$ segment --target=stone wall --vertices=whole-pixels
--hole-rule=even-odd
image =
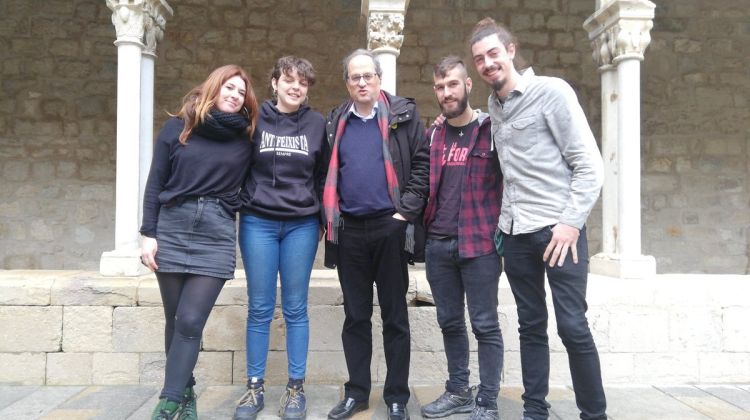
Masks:
[[[105,2],[97,0],[0,1],[0,84],[0,175],[0,268],[51,269],[97,269],[100,253],[114,248],[114,208],[116,68],[115,34]],[[656,256],[658,272],[747,273],[750,242],[750,147],[749,80],[745,64],[750,48],[749,10],[732,1],[657,0],[657,17],[643,68],[643,252]],[[355,0],[280,1],[238,0],[187,0],[171,3],[176,15],[169,20],[156,67],[155,130],[161,126],[168,111],[175,111],[183,95],[218,65],[234,62],[251,69],[259,98],[268,96],[266,75],[277,56],[295,54],[309,58],[318,69],[318,83],[310,91],[312,107],[325,112],[347,96],[341,77],[340,59],[351,49],[365,45],[364,25],[359,20],[360,2]],[[425,121],[438,113],[431,89],[431,65],[446,53],[467,54],[465,40],[473,24],[487,14],[506,24],[519,35],[522,56],[538,73],[561,76],[575,86],[596,134],[599,130],[599,82],[582,22],[593,12],[594,2],[587,0],[412,0],[406,17],[405,40],[399,60],[399,94],[415,97]],[[600,212],[597,205],[589,221],[589,236],[592,254],[600,248]],[[472,104],[486,109],[487,89],[475,75]]]
[[[0,383],[63,385],[100,384],[162,384],[164,371],[163,336],[164,317],[156,281],[151,275],[138,278],[104,278],[96,274],[77,271],[28,271],[0,270],[0,367]],[[591,275],[588,294],[588,317],[601,359],[604,383],[610,384],[649,383],[668,384],[750,383],[750,312],[748,276],[690,275],[662,275],[642,280],[623,280]],[[196,375],[201,384],[245,384],[245,344],[246,294],[244,273],[238,272],[237,279],[227,282],[206,325]],[[334,271],[315,269],[311,283],[309,309],[311,327],[307,383],[343,383],[347,376],[340,336],[343,319],[342,296]],[[435,307],[416,303],[430,300],[431,295],[422,270],[412,270],[412,284],[407,295],[411,332],[411,363],[410,382],[414,385],[441,384],[447,376],[442,336],[436,321]],[[513,386],[521,385],[520,359],[516,307],[505,277],[501,278],[498,310],[505,347],[503,384]],[[279,385],[286,382],[285,328],[279,307],[272,322],[267,381]],[[551,353],[551,384],[571,385],[566,351],[556,333],[556,324],[551,317],[548,330]],[[373,381],[381,384],[385,379],[385,364],[382,348],[382,326],[376,306],[373,317]],[[478,383],[476,341],[470,338],[472,383]]]

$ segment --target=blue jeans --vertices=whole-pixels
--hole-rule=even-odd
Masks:
[[[244,214],[240,216],[239,242],[247,279],[248,309],[246,341],[248,378],[264,378],[268,352],[270,327],[276,302],[277,273],[280,275],[282,309],[286,326],[286,341],[289,379],[301,379],[305,377],[309,337],[309,319],[307,309],[308,291],[311,271],[318,245],[319,221],[317,215],[287,220],[277,220]]]
[[[503,364],[503,342],[498,320],[498,284],[502,267],[499,256],[495,253],[472,258],[463,258],[458,255],[458,242],[456,238],[436,239],[428,238],[426,245],[426,272],[436,306],[438,323],[442,331],[449,376],[446,386],[447,391],[455,393],[469,386],[469,345],[465,319],[464,295],[465,296],[473,333],[478,343],[479,372],[480,380],[477,396],[485,405],[495,405],[498,396],[500,377]]]
[[[504,236],[505,269],[516,302],[519,321],[520,349],[524,390],[524,415],[537,420],[547,419],[549,415],[549,405],[545,400],[548,390],[550,364],[547,330],[548,317],[544,284],[546,271],[552,296],[558,333],[568,353],[569,365],[577,405],[581,413],[581,419],[606,419],[606,401],[602,383],[599,356],[585,315],[587,310],[586,293],[588,270],[588,251],[585,226],[581,231],[577,244],[578,263],[574,265],[570,251],[562,266],[549,267],[542,259],[544,251],[552,236],[551,227],[546,227],[536,232]]]

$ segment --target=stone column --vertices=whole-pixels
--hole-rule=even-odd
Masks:
[[[142,66],[150,67],[142,62],[147,23],[153,26],[155,13],[167,9],[171,15],[171,10],[165,0],[107,0],[107,5],[112,11],[112,22],[115,27],[117,39],[114,43],[118,49],[116,159],[115,234],[115,250],[102,253],[100,264],[100,271],[102,275],[123,276],[132,276],[144,273],[144,267],[140,264],[139,240],[140,206],[142,193],[141,186],[141,152],[144,148],[150,150],[152,146],[145,147],[141,142],[141,126],[152,126],[152,118],[147,122],[141,119],[142,101],[142,79]],[[153,65],[147,75],[153,93]],[[151,27],[149,36],[156,40],[159,36],[155,35]],[[151,109],[153,106],[153,98],[151,93]]]
[[[655,274],[655,259],[641,254],[640,185],[641,181],[640,150],[640,62],[649,43],[655,5],[648,0],[611,0],[603,3],[600,7],[584,24],[594,47],[594,58],[602,73],[602,149],[607,177],[602,195],[603,205],[603,252],[591,258],[591,272],[623,278],[643,278]]]
[[[383,71],[381,88],[392,94],[396,95],[396,60],[399,55],[403,40],[402,32],[404,27],[404,19],[409,0],[362,0],[362,15],[367,18],[368,49],[372,50],[376,55]]]
[[[173,17],[173,11],[165,0],[147,0],[145,4],[146,15],[144,32],[145,46],[142,53],[141,70],[141,90],[140,137],[139,182],[139,209],[138,221],[142,220],[142,208],[144,192],[153,153],[153,118],[154,96],[155,65],[157,45],[163,38],[167,17]]]

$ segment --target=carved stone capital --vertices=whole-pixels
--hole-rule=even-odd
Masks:
[[[599,2],[600,8],[584,22],[583,27],[589,34],[593,50],[593,58],[595,63],[601,67],[609,66],[625,59],[634,59],[643,60],[643,55],[650,41],[650,31],[653,26],[655,4],[647,0],[611,0]]]
[[[156,56],[156,52],[157,44],[163,39],[167,18],[173,16],[173,12],[171,8],[165,0],[146,0],[144,7],[146,13],[144,37],[144,41],[145,47],[144,54]]]
[[[403,37],[402,32],[404,28],[404,17],[403,13],[370,13],[368,19],[368,49],[373,50],[381,48],[393,49],[399,51],[403,43]]]
[[[605,32],[600,35],[591,41],[591,45],[593,50],[592,57],[595,64],[600,68],[612,65],[612,52],[613,50],[610,45],[610,36],[608,32]]]
[[[163,38],[167,18],[173,16],[173,11],[166,0],[107,0],[107,6],[113,11],[112,20],[116,30],[117,38],[116,43],[129,42],[144,46],[144,54],[155,55],[157,45]]]
[[[624,59],[633,58],[643,61],[643,55],[651,40],[650,31],[653,26],[653,20],[621,20],[618,25],[613,28],[614,48],[613,64]]]
[[[143,0],[107,0],[107,6],[113,11],[112,16],[112,22],[116,29],[117,43],[127,42],[141,44],[144,34],[144,27],[145,13],[143,4]]]

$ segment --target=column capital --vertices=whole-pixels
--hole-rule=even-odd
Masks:
[[[166,0],[146,0],[144,7],[146,13],[144,37],[145,45],[144,54],[156,57],[156,51],[157,45],[163,38],[167,19],[173,17],[173,11]]]
[[[144,0],[107,0],[107,6],[112,12],[112,22],[115,27],[117,39],[114,44],[127,43],[132,43],[142,46],[143,44],[145,11],[144,13]]]
[[[611,0],[598,2],[599,6],[598,10],[585,21],[583,26],[589,35],[593,50],[593,60],[603,71],[607,67],[625,59],[634,59],[643,60],[643,54],[651,40],[650,33],[653,23],[655,4],[647,0]]]
[[[402,33],[404,26],[404,15],[401,13],[388,13],[376,12],[370,14],[368,18],[368,49],[373,50],[385,49],[392,50],[397,54],[403,43],[403,37]]]
[[[388,52],[397,56],[403,43],[404,18],[409,4],[409,0],[362,0],[361,13],[363,19],[366,18],[367,25],[368,49],[373,50],[380,50],[380,52]]]

